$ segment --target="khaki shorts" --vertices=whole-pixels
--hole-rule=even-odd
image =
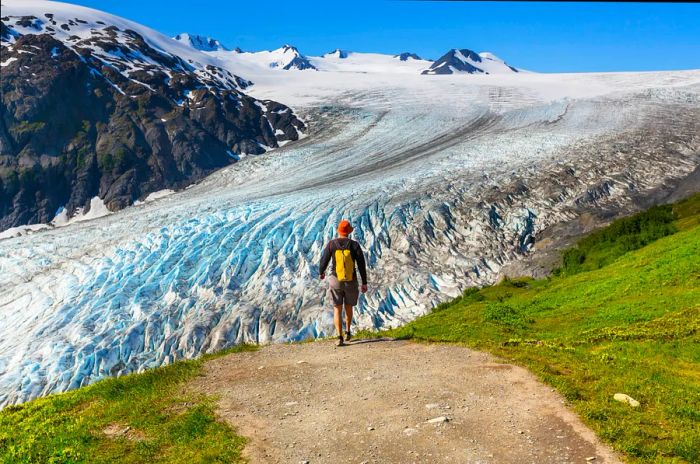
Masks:
[[[353,306],[357,305],[359,294],[359,287],[357,281],[341,282],[334,276],[330,274],[329,281],[328,296],[331,300],[334,306],[346,305]]]

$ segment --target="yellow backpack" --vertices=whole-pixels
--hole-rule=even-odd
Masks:
[[[338,281],[345,282],[353,281],[354,265],[354,261],[352,257],[350,249],[336,249],[335,254],[336,274]]]

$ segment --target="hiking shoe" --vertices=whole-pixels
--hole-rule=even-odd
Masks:
[[[344,345],[344,341],[342,336],[338,336],[338,339],[336,343],[336,346],[342,346]]]
[[[347,341],[351,340],[352,336],[351,332],[350,331],[346,331],[345,334],[345,338]]]

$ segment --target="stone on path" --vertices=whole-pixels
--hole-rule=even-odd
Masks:
[[[433,424],[437,424],[447,422],[450,420],[445,416],[440,416],[435,418],[434,418],[427,421],[429,423]]]

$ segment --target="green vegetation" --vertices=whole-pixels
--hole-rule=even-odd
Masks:
[[[32,122],[26,121],[28,120],[23,120],[16,124],[11,130],[14,133],[18,135],[28,132],[34,132],[43,129],[47,123],[40,121]]]
[[[453,302],[436,307],[433,312],[403,327],[380,334],[431,342],[455,342],[491,352],[505,359],[525,366],[564,395],[584,420],[603,438],[634,462],[700,462],[700,194],[689,199],[673,206],[662,206],[621,221],[580,241],[576,247],[584,257],[564,266],[559,276],[540,280],[523,279],[507,280],[495,286],[468,290]],[[613,394],[627,393],[642,403],[639,409],[614,401]],[[563,256],[573,256],[569,249]]]
[[[115,167],[122,168],[125,164],[127,160],[127,151],[123,148],[118,148],[114,154],[106,153],[98,155],[98,164],[103,171],[112,171]]]
[[[186,391],[183,387],[186,381],[200,374],[204,362],[213,357],[237,351],[246,351],[256,349],[249,345],[243,345],[214,355],[208,355],[192,361],[183,361],[142,373],[107,379],[90,386],[69,392],[50,396],[0,411],[0,461],[4,463],[92,463],[109,462],[132,463],[153,463],[240,462],[244,439],[236,435],[230,427],[216,419],[214,413],[214,399]]]
[[[85,146],[81,146],[78,150],[76,156],[76,164],[78,169],[82,169],[86,165],[91,154],[89,148]]]
[[[638,249],[663,237],[674,233],[678,230],[674,224],[675,217],[672,205],[663,205],[653,207],[643,212],[630,217],[620,219],[603,229],[592,233],[578,242],[576,246],[567,250],[563,254],[563,266],[555,273],[569,275],[580,272],[598,269],[610,263],[627,252]]]

